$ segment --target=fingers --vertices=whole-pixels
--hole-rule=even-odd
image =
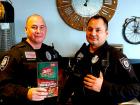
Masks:
[[[44,100],[47,96],[34,95],[33,95],[31,100],[34,101],[40,101]]]
[[[87,74],[86,77],[83,78],[86,80],[92,79],[95,80],[97,79],[97,77],[95,77],[95,76],[91,74]],[[98,78],[100,78],[103,79],[103,74],[100,70],[100,74]]]
[[[88,74],[85,78],[84,76],[84,82],[83,80],[85,87],[90,88],[88,87],[92,87],[93,83],[94,85],[96,81],[96,77],[94,77],[94,76],[89,74],[89,76]]]
[[[100,73],[99,78],[103,79],[103,74],[100,70]]]
[[[46,92],[48,91],[44,88],[39,87],[34,89],[36,90],[34,91],[41,92]]]
[[[100,74],[98,78],[90,74],[86,75],[86,77],[84,77],[84,82],[83,80],[84,86],[85,87],[91,90],[98,92],[100,92],[102,86],[103,80],[103,75],[101,71]]]
[[[86,80],[91,80],[89,79],[94,80],[96,79],[96,77],[90,74],[87,74],[86,77],[83,78]]]
[[[46,89],[44,88],[30,88],[28,91],[27,97],[29,100],[36,101],[40,101],[45,99],[46,98],[48,94]]]

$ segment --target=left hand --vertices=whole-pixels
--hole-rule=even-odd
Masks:
[[[90,74],[87,74],[84,78],[84,82],[83,80],[84,84],[84,88],[85,87],[91,90],[98,92],[100,92],[102,86],[103,80],[103,75],[101,71],[100,74],[98,78]]]

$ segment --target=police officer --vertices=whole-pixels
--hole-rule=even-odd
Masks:
[[[137,97],[140,92],[140,85],[138,84],[138,80],[134,72],[132,67],[129,62],[126,56],[120,51],[109,45],[106,40],[108,36],[108,22],[104,17],[100,16],[94,16],[89,19],[87,28],[86,33],[86,38],[89,44],[88,45],[84,44],[83,45],[76,54],[73,61],[72,65],[70,65],[71,69],[72,69],[73,73],[71,73],[68,79],[60,96],[59,101],[60,104],[65,105],[70,97],[72,97],[72,99],[73,105],[92,105],[90,104],[97,105],[117,105],[122,102],[130,100],[136,97]]]
[[[41,16],[37,14],[33,14],[27,18],[26,24],[25,31],[27,35],[27,38],[23,38],[21,42],[14,46],[7,52],[3,58],[3,59],[0,64],[0,98],[1,96],[0,103],[2,105],[11,105],[9,104],[18,105],[56,105],[56,103],[57,97],[50,98],[46,98],[48,93],[47,93],[45,88],[37,87],[37,62],[52,61],[58,61],[62,58],[61,57],[57,51],[51,46],[45,45],[43,42],[45,38],[47,30],[47,27],[44,20]]]

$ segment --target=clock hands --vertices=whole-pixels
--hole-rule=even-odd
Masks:
[[[87,5],[88,0],[86,0],[86,3],[85,1],[84,6],[88,6]]]

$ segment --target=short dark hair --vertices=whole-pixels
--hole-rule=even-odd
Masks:
[[[90,20],[95,19],[102,19],[104,22],[106,26],[106,29],[108,29],[108,20],[104,17],[100,15],[96,15],[92,16],[88,21],[87,24],[88,26],[88,22],[89,24]]]

